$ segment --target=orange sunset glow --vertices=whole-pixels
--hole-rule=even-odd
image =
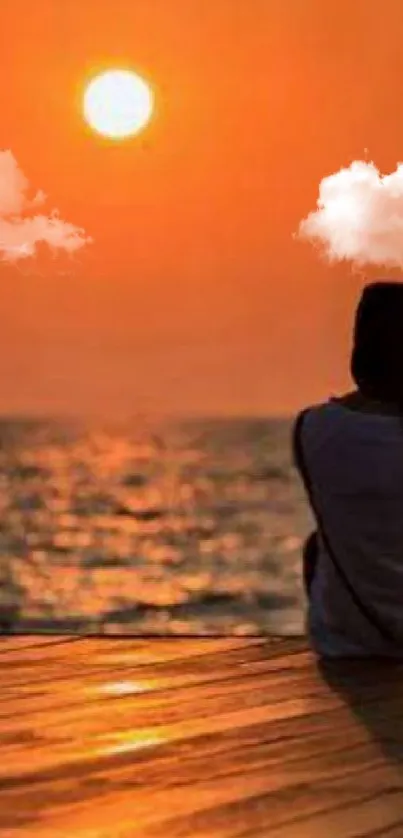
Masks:
[[[2,325],[0,332],[0,413],[70,413],[156,411],[190,414],[249,415],[286,414],[349,386],[347,365],[353,304],[365,276],[345,262],[329,266],[308,243],[292,238],[300,223],[316,205],[320,180],[355,160],[373,159],[382,172],[392,172],[403,156],[400,86],[403,75],[403,20],[401,0],[326,0],[105,0],[101,3],[90,0],[5,0],[2,5],[1,149],[7,152],[7,177],[19,184],[19,205],[8,207],[23,221],[21,237],[14,230],[0,267]],[[139,82],[143,94],[109,98],[100,87],[91,100],[91,83],[124,70]],[[24,216],[29,205],[35,217],[29,229]]]

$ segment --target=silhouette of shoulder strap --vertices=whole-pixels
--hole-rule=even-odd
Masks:
[[[314,500],[313,489],[310,477],[307,469],[301,441],[301,435],[303,420],[311,408],[307,408],[298,415],[294,426],[293,435],[293,448],[294,462],[299,471],[307,493],[311,508],[316,520],[318,531],[320,534],[328,555],[335,567],[345,587],[349,592],[355,604],[367,621],[382,639],[388,643],[401,646],[401,645],[388,629],[379,622],[377,615],[374,610],[363,602],[350,582],[343,568],[339,562],[330,544],[326,531],[324,527],[322,518]]]

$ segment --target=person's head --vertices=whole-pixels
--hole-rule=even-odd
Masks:
[[[364,289],[356,310],[353,339],[353,347],[350,368],[353,379],[363,395],[380,401],[396,403],[403,407],[403,283],[381,281],[368,284]]]

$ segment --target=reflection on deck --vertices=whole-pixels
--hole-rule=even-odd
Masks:
[[[366,838],[403,836],[403,664],[352,662],[319,664],[306,648],[304,639],[135,639],[0,637],[0,747],[0,838],[235,838]]]

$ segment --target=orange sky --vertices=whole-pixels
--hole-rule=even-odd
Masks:
[[[286,413],[349,386],[347,370],[352,310],[362,280],[346,266],[328,269],[309,245],[293,241],[291,235],[316,202],[320,179],[356,159],[365,158],[365,147],[381,171],[392,171],[403,158],[403,119],[401,113],[403,18],[400,0],[115,0],[1,0],[1,145],[11,150],[33,187],[43,189],[64,218],[84,228],[96,241],[70,268],[62,256],[54,267],[31,264],[29,276],[1,263],[0,412],[31,411],[156,410],[207,413]],[[93,134],[82,121],[79,102],[83,85],[95,71],[117,66],[133,69],[153,82],[158,106],[152,125],[139,137],[114,145]]]

